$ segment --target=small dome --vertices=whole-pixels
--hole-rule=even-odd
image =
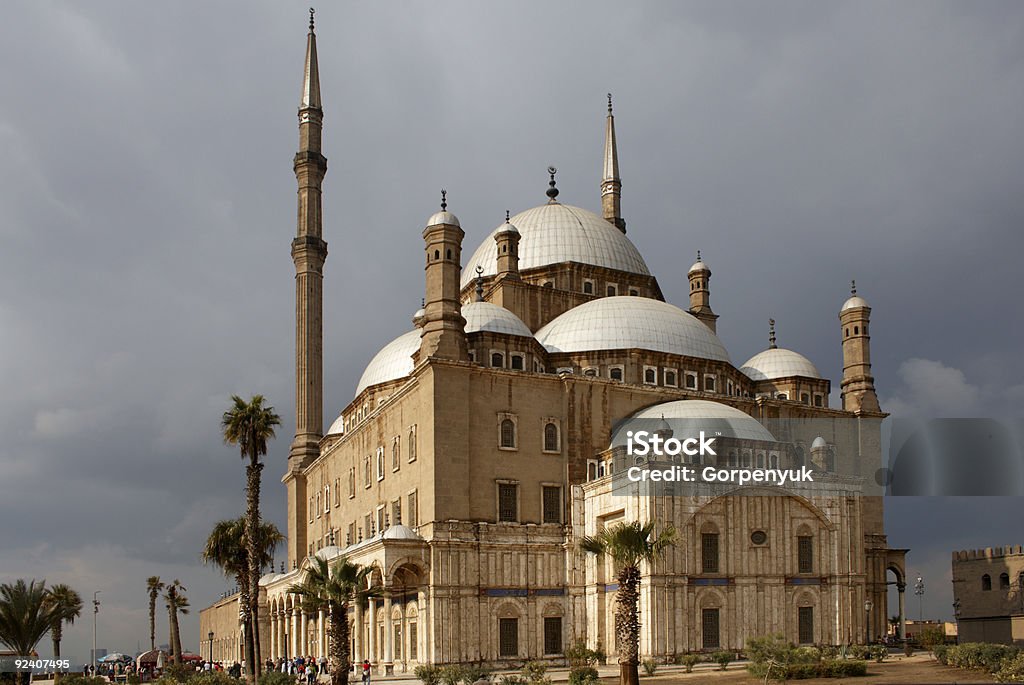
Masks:
[[[537,332],[536,338],[551,353],[625,349],[640,349],[729,362],[728,352],[715,334],[691,314],[671,304],[649,298],[629,296],[616,296],[596,299],[571,309],[557,317]]]
[[[414,365],[411,357],[420,347],[420,330],[414,330],[403,334],[386,345],[375,355],[364,371],[357,386],[355,395],[357,396],[370,386],[402,378],[411,374]]]
[[[863,307],[869,307],[868,301],[857,295],[852,295],[843,305],[840,311],[845,311],[851,309]]]
[[[794,351],[782,348],[769,348],[750,358],[739,370],[754,381],[760,381],[795,376],[806,377],[820,379],[821,375],[812,362],[802,355]]]
[[[688,273],[691,274],[696,273],[704,271],[710,271],[706,264],[700,259],[690,267]]]
[[[774,436],[757,420],[736,408],[716,402],[704,400],[677,400],[652,405],[638,411],[619,422],[613,430],[611,447],[627,445],[627,431],[639,428],[654,432],[663,420],[670,426],[675,437],[695,436],[700,430],[711,436],[720,431],[722,437],[767,442],[776,442]]]
[[[819,436],[812,441],[810,449],[813,450],[824,448],[827,448],[827,443],[823,437]]]
[[[345,431],[345,421],[343,415],[339,415],[331,425],[326,434],[327,436],[334,435],[342,435]]]
[[[510,223],[506,223],[501,226],[495,231],[495,235],[499,235],[503,233],[510,233],[516,235],[521,235],[519,231],[514,224]]]
[[[424,539],[412,529],[402,524],[397,524],[386,529],[382,535],[382,539],[387,540],[400,540],[423,541]]]
[[[554,202],[532,208],[513,216],[509,221],[516,226],[521,237],[518,251],[520,271],[566,262],[573,262],[604,267],[646,276],[650,273],[641,255],[632,243],[618,228],[594,213],[574,206]],[[497,274],[497,247],[494,236],[508,225],[504,222],[483,241],[463,267],[461,287],[469,286],[474,279],[476,266],[482,266],[484,276]]]
[[[502,307],[489,302],[480,301],[467,303],[462,305],[462,314],[466,321],[466,333],[468,334],[482,331],[528,337],[532,337],[533,333],[526,324],[510,311]]]
[[[341,549],[334,545],[329,545],[317,551],[315,556],[321,559],[328,560],[337,556],[341,553]]]
[[[446,224],[461,227],[459,220],[453,213],[443,210],[432,215],[427,221],[426,226],[432,226]]]

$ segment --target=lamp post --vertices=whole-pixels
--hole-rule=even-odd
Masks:
[[[98,600],[98,595],[101,591],[96,590],[94,594],[93,604],[94,608],[93,642],[93,644],[91,665],[92,671],[91,675],[96,676],[96,670],[97,632],[97,619],[100,603]]]
[[[866,640],[865,644],[871,644],[871,610],[873,606],[873,602],[868,598],[864,603],[864,607],[866,614],[866,621],[865,632]]]
[[[208,634],[209,644],[209,660],[212,669],[213,657],[213,644],[214,632],[211,630]]]
[[[923,596],[925,592],[925,584],[921,575],[919,574],[916,579],[914,592],[919,598],[919,623],[923,622]]]

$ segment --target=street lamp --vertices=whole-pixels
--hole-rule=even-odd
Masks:
[[[871,630],[870,613],[874,603],[868,598],[864,603],[864,607],[866,614],[866,625],[865,630],[866,640],[865,644],[871,644]]]
[[[213,657],[213,644],[214,632],[210,631],[208,634],[209,644],[209,660],[212,669]]]
[[[97,632],[97,619],[100,603],[98,600],[98,595],[101,591],[96,590],[94,594],[93,604],[94,608],[93,644],[92,655],[92,675],[96,676],[96,670]]]
[[[919,623],[923,622],[923,596],[925,592],[925,584],[921,575],[919,574],[916,579],[914,592],[919,598]]]

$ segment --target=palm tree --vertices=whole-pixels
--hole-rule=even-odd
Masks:
[[[245,536],[246,520],[243,516],[239,518],[220,521],[215,525],[208,538],[201,556],[204,563],[212,563],[221,568],[227,576],[234,578],[240,590],[240,615],[245,628],[245,656],[247,663],[254,663],[255,653],[249,601],[250,583],[247,549],[247,540]],[[272,523],[262,522],[258,529],[258,544],[261,566],[271,563],[273,551],[285,538],[278,528]]]
[[[237,395],[232,396],[232,407],[223,414],[221,424],[225,442],[238,445],[243,460],[248,459],[246,470],[247,483],[246,488],[247,505],[246,516],[247,552],[249,568],[250,608],[254,648],[254,658],[248,669],[252,681],[258,680],[261,669],[261,658],[259,638],[259,579],[262,569],[258,545],[258,530],[260,522],[259,506],[262,464],[259,459],[267,453],[267,442],[275,437],[274,427],[280,425],[280,418],[271,406],[264,406],[265,398],[257,393],[247,402]]]
[[[155,650],[155,616],[157,600],[160,594],[164,589],[165,585],[161,580],[159,576],[152,576],[147,579],[147,590],[149,597],[150,636],[151,642],[151,650]]]
[[[81,596],[72,588],[65,584],[59,584],[51,587],[47,593],[47,603],[52,615],[51,634],[53,645],[53,660],[60,660],[60,646],[62,638],[63,623],[73,624],[75,619],[80,617],[83,606]],[[55,685],[60,675],[55,670],[54,677]]]
[[[20,579],[13,584],[7,583],[0,585],[0,641],[16,654],[23,655],[31,655],[39,641],[53,628],[54,614],[54,607],[47,601],[48,595],[45,588],[45,581],[32,580],[28,583]],[[29,683],[30,673],[24,673],[21,678],[25,683]]]
[[[377,587],[369,587],[367,581],[371,572],[371,568],[353,564],[342,556],[331,565],[323,558],[313,556],[311,566],[307,569],[302,582],[291,586],[288,591],[301,597],[304,610],[312,612],[323,610],[329,618],[328,630],[332,685],[347,685],[350,662],[350,626],[348,618],[348,607],[355,602],[362,602],[369,597],[377,595],[381,590]]]
[[[169,631],[173,663],[177,665],[181,664],[182,651],[178,618],[178,614],[188,614],[190,603],[184,593],[187,589],[176,579],[171,583],[167,584],[164,593],[164,597],[169,616]]]
[[[651,563],[661,556],[667,547],[675,544],[676,530],[670,525],[659,534],[654,534],[655,524],[652,520],[642,525],[639,521],[619,523],[604,529],[595,535],[584,537],[579,544],[580,550],[602,557],[608,555],[617,567],[618,590],[616,596],[615,624],[620,668],[620,685],[637,685],[639,681],[638,671],[639,657],[639,587],[641,575],[640,566],[642,562]]]

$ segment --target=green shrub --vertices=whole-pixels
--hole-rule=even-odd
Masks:
[[[745,651],[750,661],[755,664],[766,663],[770,661],[781,663],[788,663],[793,660],[794,646],[785,640],[781,634],[774,634],[752,639],[748,641]]]
[[[595,685],[598,681],[599,677],[597,669],[592,666],[580,666],[570,670],[568,681],[570,685]]]
[[[834,678],[857,677],[867,675],[867,663],[859,660],[847,660],[826,658],[820,661],[809,661],[789,663],[770,662],[753,663],[747,668],[750,673],[760,679],[768,679],[780,681],[819,678]]]
[[[995,677],[998,682],[1007,683],[1024,683],[1024,651],[1015,656],[1004,660],[999,670],[995,672]]]
[[[653,658],[648,658],[643,660],[641,664],[644,671],[646,675],[651,676],[655,675],[658,668],[658,664]]]
[[[478,665],[467,665],[463,667],[462,680],[463,685],[472,685],[479,680],[490,681],[493,676],[490,670],[484,668]]]
[[[267,671],[261,674],[258,683],[260,685],[294,685],[295,681],[295,677],[275,670],[276,671]],[[232,682],[237,685],[238,681],[232,678]],[[220,671],[217,673],[226,674],[226,672]]]
[[[823,662],[823,670],[822,675],[825,677],[837,678],[852,677],[861,677],[867,675],[867,662],[858,660],[840,660],[834,659]]]
[[[947,658],[949,646],[945,645],[937,645],[932,651],[937,661],[944,665],[947,665]]]
[[[499,680],[499,685],[526,685],[527,681],[520,675],[510,674],[501,676]]]
[[[190,685],[239,685],[239,680],[222,671],[211,671],[197,674],[188,681]],[[291,683],[283,683],[278,679],[273,685],[291,685]],[[263,677],[261,675],[260,685],[264,685]],[[277,673],[277,675],[289,677],[284,674]],[[265,676],[274,675],[268,672]]]
[[[945,644],[945,636],[944,629],[940,626],[927,626],[920,633],[919,640],[924,648],[930,651],[937,645]]]
[[[677,663],[684,666],[686,673],[692,673],[694,666],[702,661],[701,655],[690,653],[678,655],[676,659]]]
[[[414,670],[414,674],[416,678],[420,680],[423,685],[438,685],[441,679],[440,667],[429,665],[419,665]],[[294,679],[286,674],[279,674],[292,680]],[[261,678],[260,685],[264,685]],[[285,682],[280,685],[288,685]]]
[[[551,683],[551,678],[546,676],[547,664],[539,661],[529,661],[522,667],[521,674],[525,680],[532,685],[546,685]]]
[[[572,669],[589,666],[594,666],[605,659],[606,655],[600,650],[595,650],[589,649],[583,641],[577,641],[574,645],[564,650],[564,655],[570,668]]]
[[[447,685],[458,685],[463,682],[465,674],[465,667],[459,664],[452,664],[443,666],[439,670],[439,675],[440,681]]]
[[[946,663],[951,666],[967,669],[982,669],[994,674],[1001,669],[1004,661],[1015,659],[1020,652],[1019,648],[999,644],[981,643],[965,643],[960,645],[951,646],[945,652]]]
[[[715,662],[719,664],[720,670],[726,670],[728,664],[734,660],[734,655],[732,652],[723,650],[713,653],[711,658]]]

